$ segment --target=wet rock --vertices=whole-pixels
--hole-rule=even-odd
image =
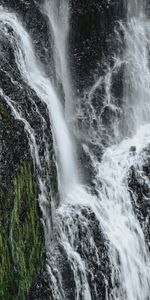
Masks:
[[[113,143],[116,137],[115,134],[115,124],[119,124],[122,114],[122,110],[121,112],[123,92],[124,70],[125,66],[122,60],[122,55],[124,48],[124,34],[119,25],[119,21],[125,21],[127,16],[127,1],[120,1],[116,0],[106,1],[98,1],[94,0],[90,1],[77,1],[70,1],[71,5],[70,32],[69,43],[70,41],[70,51],[71,71],[75,98],[74,101],[76,110],[77,128],[79,128],[78,139],[85,142],[90,141],[94,146],[98,143],[105,147]],[[120,63],[116,64],[116,57]],[[109,106],[108,102],[114,104]]]
[[[1,100],[0,107],[0,117],[1,115],[0,124],[0,142],[1,146],[0,157],[0,165],[1,163],[0,174],[1,178],[0,185],[2,188],[7,187],[10,183],[13,177],[20,165],[20,162],[24,160],[31,160],[31,158],[29,150],[28,140],[24,130],[24,124],[14,119],[10,110],[6,104],[3,98],[1,96],[0,102]]]
[[[130,149],[131,152],[136,152],[136,147],[135,146],[131,146]]]
[[[0,97],[0,199],[0,252],[3,253],[3,260],[1,266],[1,274],[0,299],[6,299],[15,298],[17,295],[21,300],[42,271],[43,267],[43,260],[42,247],[44,236],[43,228],[40,220],[41,216],[41,211],[37,203],[38,199],[38,193],[31,191],[33,186],[30,181],[30,177],[34,177],[34,183],[37,187],[37,175],[36,171],[33,167],[34,163],[32,158],[28,133],[24,120],[35,130],[35,137],[39,153],[43,158],[41,162],[43,169],[43,173],[46,168],[45,153],[45,144],[43,138],[47,141],[49,156],[52,158],[54,154],[53,149],[53,143],[51,131],[51,126],[46,106],[37,96],[24,81],[21,76],[16,64],[13,50],[10,41],[5,38],[1,35],[1,51],[0,72],[2,93]],[[42,43],[42,39],[39,38],[40,34],[38,27],[37,20],[41,20],[35,9],[35,19],[31,10],[34,9],[32,0],[29,4],[30,8],[26,6],[27,1],[9,1],[0,1],[0,4],[5,3],[5,7],[17,12],[24,22],[27,22],[27,27],[30,27],[30,34],[33,29],[33,40],[36,39]],[[47,183],[52,191],[57,189],[55,167],[54,159],[51,159],[51,167],[48,172],[52,181]],[[25,161],[30,165],[32,173],[24,174],[20,184],[20,176],[16,178],[21,166]],[[10,105],[11,103],[20,114],[20,120],[16,120]],[[43,49],[42,45],[35,45],[39,48],[38,55],[43,63],[42,58],[44,54],[41,49]],[[13,236],[14,246],[9,242]],[[9,33],[13,35],[13,31],[8,28]],[[12,236],[12,222],[14,222],[13,227],[14,231]],[[14,187],[14,182],[18,184]]]
[[[0,188],[0,250],[2,257],[0,264],[1,273],[0,284],[0,299],[14,299],[17,297],[24,300],[25,295],[43,268],[44,264],[42,252],[44,238],[43,229],[38,213],[37,193],[36,192],[34,178],[32,174],[33,170],[28,163],[24,163],[19,170],[9,186],[5,190],[5,191]]]
[[[71,63],[72,77],[75,88],[75,93],[82,97],[87,88],[93,85],[98,78],[106,75],[108,64],[112,69],[114,62],[112,58],[115,51],[119,56],[122,48],[122,46],[119,41],[114,38],[114,30],[118,26],[117,22],[126,17],[126,9],[125,5],[126,1],[80,1],[70,1],[71,11],[71,24],[69,40],[70,44],[69,53],[71,57]],[[91,288],[92,299],[106,300],[106,290],[111,288],[111,271],[108,250],[108,243],[103,234],[99,224],[94,214],[90,210],[82,209],[80,216],[75,213],[74,216],[69,216],[64,222],[69,223],[72,217],[72,222],[71,226],[75,228],[76,235],[73,246],[77,254],[81,256],[86,265],[88,282]],[[36,94],[24,83],[16,66],[12,49],[8,41],[4,41],[3,47],[4,58],[7,57],[7,64],[5,59],[0,62],[7,72],[9,76],[1,69],[0,76],[2,79],[2,87],[6,95],[16,102],[16,107],[22,106],[23,115],[30,123],[36,132],[36,138],[39,148],[40,155],[43,156],[42,164],[43,170],[45,169],[44,144],[42,140],[43,130],[45,139],[49,141],[49,152],[52,158],[53,152],[52,137],[50,133],[50,123],[45,105],[41,103]],[[7,184],[10,182],[19,166],[21,160],[31,160],[27,136],[22,122],[14,120],[10,110],[2,97],[2,109],[0,113],[0,138],[2,147],[1,156],[2,169],[0,170],[1,184],[7,188]],[[48,22],[42,15],[36,1],[6,0],[0,1],[10,8],[18,14],[29,31],[32,37],[37,54],[43,64],[47,65],[47,74],[54,72],[53,67],[51,72],[48,63],[52,55],[51,46],[49,42]],[[57,279],[56,266],[62,276],[62,282],[63,288],[66,294],[66,300],[75,300],[75,280],[74,275],[69,263],[66,251],[60,243],[60,233],[56,226],[52,250],[49,257],[47,253],[46,259],[55,259],[55,267],[52,269]],[[148,241],[148,228],[146,221],[149,220],[149,208],[145,199],[149,196],[149,190],[146,182],[141,181],[141,176],[131,167],[129,179],[129,185],[132,196],[135,209],[139,219],[144,229],[145,234]],[[48,299],[55,300],[53,295],[52,284],[52,280],[47,272],[41,270],[38,280],[35,279],[33,285],[27,293],[27,299],[48,300]],[[111,91],[116,98],[118,103],[122,96],[122,90],[123,66],[118,71],[113,73]],[[108,128],[110,129],[115,117],[115,113],[108,107],[104,111],[102,117],[102,123],[105,127],[103,134],[103,141],[99,140],[105,146],[107,146]],[[91,102],[97,117],[103,107],[103,100],[106,94],[104,82],[95,92]],[[85,169],[87,177],[93,175],[92,171],[89,166],[90,162],[86,153],[81,151],[80,161],[85,162]],[[57,190],[56,183],[56,171],[53,162],[50,177],[54,179],[51,184],[48,182],[50,189]],[[28,207],[24,207],[20,212],[19,217],[19,225],[24,225],[28,212]],[[36,110],[35,106],[31,106],[31,99],[38,104],[41,115],[45,118],[46,124],[43,129],[41,120]],[[102,152],[98,153],[98,148],[93,142],[93,148],[91,143],[94,155],[101,159]],[[86,128],[85,137],[88,132],[91,124],[88,119],[90,109],[86,115]],[[143,172],[149,176],[150,171],[149,162],[143,166]],[[96,131],[98,127],[95,120],[92,120],[92,133]],[[87,238],[88,234],[93,238],[94,248],[91,247],[90,239]],[[84,290],[80,290],[80,296],[81,300]],[[97,261],[96,251],[98,251],[99,263]],[[136,195],[137,203],[134,203],[134,195]],[[18,265],[15,266],[16,273],[18,273]],[[81,138],[82,142],[86,141],[86,138]],[[30,240],[29,245],[29,250],[32,244]],[[38,264],[37,259],[33,265]],[[96,286],[97,295],[95,291]]]
[[[133,166],[130,168],[128,180],[129,190],[131,197],[135,213],[142,227],[148,247],[149,247],[150,250],[150,225],[149,227],[150,221],[150,187],[149,183],[150,177],[150,147],[148,147],[141,153],[141,157],[144,157],[142,166],[138,167],[139,166]]]
[[[31,36],[33,40],[34,46],[36,48],[36,52],[42,62],[46,65],[47,65],[47,70],[49,73],[52,68],[51,69],[47,63],[47,62],[51,60],[52,54],[52,52],[49,35],[50,35],[49,31],[48,24],[45,17],[43,17],[42,13],[39,4],[43,4],[45,2],[39,3],[39,1],[29,0],[24,1],[20,0],[11,0],[13,1],[7,0],[0,0],[0,4],[3,4],[5,8],[6,8],[15,13],[19,16],[19,18],[26,28],[28,29]]]
[[[30,290],[27,296],[26,295],[26,300],[48,300],[53,299],[52,292],[50,288],[49,279],[49,275],[45,270],[39,277],[37,281]]]
[[[72,253],[69,257],[66,249],[61,242],[61,232],[59,232],[59,226],[57,228],[57,221],[59,225],[57,220],[54,229],[54,240],[51,241],[51,249],[49,254],[47,254],[47,263],[50,265],[51,273],[43,272],[29,293],[27,299],[30,300],[37,299],[35,300],[48,299],[55,300],[57,292],[52,289],[56,289],[52,275],[54,276],[57,283],[57,287],[59,292],[63,290],[63,297],[67,300],[76,300],[76,282],[81,279],[82,285],[79,289],[80,283],[78,287],[80,299],[82,299],[86,288],[82,279],[82,269],[76,258],[79,254],[82,260],[82,264],[86,266],[86,275],[92,299],[96,299],[103,300],[107,299],[106,294],[110,291],[112,286],[111,279],[111,273],[110,262],[108,252],[108,243],[101,230],[100,225],[96,218],[94,213],[88,209],[84,208],[79,212],[77,208],[72,208],[72,212],[69,216],[63,214],[62,227],[67,239],[70,244],[70,250]],[[68,226],[71,226],[72,230],[72,236],[69,236]],[[75,273],[78,278],[75,278]]]
[[[115,35],[114,30],[117,25],[118,21],[126,18],[126,1],[118,1],[114,0],[108,1],[99,1],[94,0],[90,1],[80,1],[76,0],[71,2],[71,6],[72,10],[71,17],[70,42],[70,48],[72,60],[72,72],[74,80],[76,84],[76,88],[82,91],[90,86],[95,83],[97,77],[104,74],[107,66],[109,63],[111,65],[113,61],[112,58],[114,51],[116,55],[116,50],[120,51],[121,47],[120,46],[118,50],[118,45],[119,41],[117,41]]]

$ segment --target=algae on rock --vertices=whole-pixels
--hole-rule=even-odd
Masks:
[[[0,299],[11,300],[9,299],[21,300],[25,299],[26,294],[36,280],[43,268],[44,260],[42,255],[42,251],[44,243],[42,224],[41,223],[38,214],[38,206],[36,188],[33,177],[31,166],[27,163],[23,163],[20,168],[19,172],[13,180],[11,186],[8,191],[0,191],[0,206],[1,210],[0,219]]]

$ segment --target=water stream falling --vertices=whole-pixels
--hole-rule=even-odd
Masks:
[[[150,258],[143,230],[135,214],[128,184],[128,178],[130,170],[133,165],[142,175],[142,168],[144,161],[143,150],[150,145],[150,72],[149,68],[150,32],[150,22],[144,14],[143,1],[128,1],[128,24],[121,23],[121,29],[123,30],[126,44],[123,59],[124,69],[124,90],[122,110],[123,119],[118,123],[121,142],[114,141],[114,145],[110,145],[105,150],[99,162],[88,144],[84,144],[84,149],[89,156],[94,173],[92,180],[93,188],[82,185],[73,139],[65,118],[64,108],[50,80],[47,76],[43,66],[38,62],[31,38],[19,19],[15,14],[0,6],[0,36],[8,39],[14,52],[16,64],[24,81],[36,94],[40,100],[46,105],[51,123],[56,159],[60,200],[59,205],[53,212],[53,228],[51,228],[51,213],[49,207],[50,199],[47,185],[49,181],[43,177],[43,168],[36,134],[29,121],[25,117],[20,106],[0,89],[0,94],[9,106],[15,118],[24,123],[38,179],[39,189],[39,201],[43,216],[43,224],[45,229],[46,259],[51,292],[50,299],[59,300],[143,300],[150,300]],[[55,1],[46,0],[44,8],[44,12],[48,17],[53,32],[55,69],[64,91],[68,118],[72,109],[72,90],[67,59],[67,40],[69,29],[69,8],[66,1]],[[116,72],[116,65],[90,89],[90,96],[102,82],[105,82],[107,92],[105,102],[114,108],[115,104],[111,102],[111,81],[113,72]],[[45,155],[46,169],[50,165],[47,141],[43,138],[46,150]],[[99,130],[96,134],[98,146]],[[41,114],[42,123],[45,127],[45,122]],[[31,107],[36,104],[31,101]],[[37,104],[36,109],[40,113]],[[51,202],[55,201],[54,196]],[[88,118],[96,117],[92,115]]]
[[[38,64],[34,52],[31,39],[28,34],[23,27],[18,21],[16,16],[6,11],[1,8],[1,16],[0,20],[3,27],[1,29],[5,35],[10,41],[14,50],[15,54],[16,63],[20,71],[22,76],[27,83],[35,90],[40,99],[42,98],[43,102],[45,102],[49,111],[51,120],[55,143],[56,143],[56,153],[60,170],[62,185],[60,188],[62,190],[68,189],[67,186],[74,185],[78,180],[76,165],[73,156],[74,156],[74,152],[69,131],[65,122],[63,110],[62,106],[57,97],[50,81],[46,76],[43,71]],[[13,28],[14,36],[11,36],[9,32],[9,27]],[[60,132],[60,127],[61,129],[61,135]],[[70,162],[68,165],[68,160]]]
[[[127,132],[132,133],[142,124],[150,122],[150,106],[149,93],[150,87],[149,78],[150,74],[149,67],[149,51],[150,47],[149,36],[150,38],[149,21],[144,12],[144,1],[129,1],[129,13],[128,24],[126,28],[123,26],[126,42],[126,51],[125,55],[126,67],[126,75],[124,93],[125,117],[129,128],[125,127]]]
[[[55,1],[55,0],[52,1],[46,0],[44,4],[43,11],[47,16],[48,18],[50,30],[52,29],[54,48],[53,52],[54,56],[55,63],[55,67],[57,78],[57,80],[61,82],[64,91],[65,97],[65,104],[66,102],[65,109],[66,117],[68,121],[71,119],[73,111],[73,96],[72,89],[71,78],[69,70],[69,63],[68,46],[69,24],[69,5],[67,1],[65,0],[60,1],[60,0]]]
[[[145,0],[135,0],[131,1],[128,1],[128,17],[129,21],[132,17],[139,17],[140,14],[144,12],[145,6]]]

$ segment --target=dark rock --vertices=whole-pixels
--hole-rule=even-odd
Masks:
[[[13,189],[8,197],[12,184],[16,178],[21,164],[25,161],[31,166],[34,183],[38,183],[38,174],[39,170],[33,168],[34,164],[30,149],[30,145],[28,133],[25,127],[24,119],[27,121],[35,132],[35,137],[40,157],[41,155],[42,174],[43,178],[48,178],[47,183],[52,192],[57,190],[56,168],[53,158],[54,154],[53,149],[53,143],[51,131],[51,126],[46,106],[37,96],[35,92],[24,82],[16,65],[15,60],[14,53],[10,42],[1,35],[1,57],[0,66],[1,88],[4,94],[0,98],[0,162],[1,166],[0,171],[0,226],[4,241],[2,239],[2,251],[6,251],[3,255],[7,255],[7,266],[3,265],[2,267],[4,287],[0,291],[0,299],[3,294],[5,299],[9,299],[10,293],[14,299],[17,294],[20,299],[24,299],[24,293],[27,292],[26,287],[31,285],[33,280],[39,273],[39,268],[42,273],[43,266],[41,262],[43,260],[42,253],[38,253],[42,247],[44,235],[43,229],[40,221],[41,215],[41,211],[38,205],[36,210],[35,200],[37,201],[37,194],[33,196],[27,193],[31,187],[26,182],[21,195],[23,203],[18,204],[17,211],[15,215],[16,218],[14,228],[17,228],[15,234],[15,256],[16,264],[13,260],[12,253],[12,246],[9,242],[11,229],[11,223],[15,199],[19,197],[17,193],[22,183],[15,189]],[[48,40],[46,35],[45,20],[41,15],[39,8],[35,5],[34,1],[5,1],[0,1],[0,2],[14,12],[16,12],[26,25],[33,39],[38,41],[35,46],[39,59],[44,63],[48,59],[45,53],[44,38],[46,44]],[[15,108],[20,114],[20,120],[16,120],[8,103],[13,103]],[[51,158],[51,165],[48,169],[45,159],[46,146],[48,147],[49,155]],[[8,28],[10,34],[14,34],[12,29]],[[26,267],[28,274],[25,278]],[[35,109],[37,104],[39,112]],[[29,182],[29,178],[23,180]],[[1,197],[1,193],[6,196]],[[49,201],[51,195],[49,191]],[[38,246],[36,239],[38,236]],[[32,199],[32,210],[31,203],[30,199]],[[22,253],[22,258],[19,254]],[[7,287],[4,286],[7,282]],[[12,286],[12,280],[14,281]]]
[[[30,0],[24,0],[26,1],[18,0],[0,0],[0,4],[3,4],[6,8],[15,13],[16,13],[19,18],[23,24],[25,28],[27,28],[33,40],[34,46],[36,50],[36,52],[42,62],[48,67],[47,71],[50,72],[51,69],[47,63],[47,61],[50,61],[52,56],[52,50],[51,46],[50,41],[51,40],[49,36],[50,34],[48,26],[48,24],[42,14],[40,8],[39,3],[38,1]],[[41,4],[45,3],[44,2],[43,0]]]
[[[71,24],[69,41],[70,49],[71,71],[75,97],[74,102],[77,117],[76,126],[78,129],[76,132],[77,138],[83,142],[87,143],[87,139],[93,146],[100,144],[105,147],[113,143],[115,138],[114,124],[119,122],[122,116],[122,112],[121,112],[123,92],[124,70],[125,65],[122,60],[122,57],[125,45],[124,38],[124,34],[119,24],[119,21],[126,21],[127,15],[127,1],[118,1],[114,0],[108,1],[98,1],[94,0],[88,1],[76,1],[70,1],[71,5],[71,13],[70,22]],[[111,76],[110,91],[107,90],[107,77]],[[114,57],[123,62],[116,66],[116,61]],[[108,97],[112,98],[108,100],[114,105],[107,104]],[[91,92],[94,86],[94,90]]]
[[[130,151],[134,153],[135,151],[136,153],[136,147],[135,146],[131,146],[130,149]]]
[[[107,0],[101,1],[92,0],[88,1],[80,1],[76,0],[71,2],[71,6],[72,10],[71,16],[70,43],[70,48],[72,60],[72,72],[74,80],[73,80],[76,84],[76,88],[82,91],[95,83],[95,76],[96,72],[98,77],[104,74],[106,69],[107,65],[112,65],[113,61],[112,57],[114,53],[117,54],[115,50],[120,51],[118,47],[119,43],[116,39],[115,35],[114,30],[117,25],[118,21],[126,18],[126,1],[118,1],[114,0],[108,1]]]
[[[37,281],[33,287],[31,289],[26,297],[26,300],[48,300],[53,299],[52,296],[52,292],[49,285],[49,275],[45,270],[39,277]]]
[[[73,269],[73,259],[69,258],[65,248],[61,242],[61,233],[57,224],[62,221],[61,227],[67,238],[73,253],[79,254],[83,262],[86,266],[86,274],[92,298],[93,299],[105,300],[107,292],[111,290],[112,285],[111,280],[111,274],[110,263],[108,253],[108,244],[101,230],[99,222],[97,221],[94,213],[89,210],[91,209],[84,208],[79,212],[79,208],[74,207],[69,211],[73,213],[68,215],[64,213],[63,219],[59,219],[63,217],[58,215],[58,220],[56,218],[56,222],[53,233],[54,239],[53,241],[52,239],[50,252],[47,257],[47,263],[50,267],[52,273],[56,280],[58,289],[63,289],[65,300],[76,300],[75,284],[76,286]],[[45,272],[44,272],[32,289],[31,289],[27,298],[28,300],[37,299],[35,300],[47,299],[56,300],[52,286],[53,288],[53,282],[51,276]],[[84,283],[80,291],[80,298],[83,299],[84,291]],[[68,226],[71,226],[73,236],[69,236]],[[82,271],[78,267],[78,277]],[[94,243],[91,246],[90,236]],[[99,257],[99,262],[97,261],[97,257]],[[78,263],[74,262],[77,267]],[[59,278],[61,278],[61,282],[60,284]]]
[[[3,188],[8,186],[20,165],[20,162],[24,160],[31,160],[30,152],[29,149],[28,140],[24,130],[24,124],[21,122],[16,120],[12,117],[10,109],[8,107],[5,102],[3,98],[1,96],[0,113],[1,118],[0,121],[0,142],[1,146],[0,161],[1,166],[0,171],[1,180],[0,185]]]
[[[141,153],[141,157],[144,157],[143,164],[140,168],[137,166],[133,166],[130,168],[128,180],[129,190],[131,197],[135,213],[142,227],[148,247],[149,247],[150,250],[150,225],[149,227],[150,221],[150,188],[149,184],[150,174],[150,147],[148,147]]]

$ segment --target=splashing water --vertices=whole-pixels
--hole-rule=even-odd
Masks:
[[[137,16],[133,15],[129,20],[126,28],[123,24],[123,30],[125,35],[126,45],[125,62],[126,60],[126,68],[124,95],[124,101],[125,121],[126,125],[125,129],[125,133],[130,133],[131,134],[136,131],[139,126],[146,123],[150,122],[150,79],[149,60],[149,56],[150,42],[149,44],[150,36],[150,21],[146,17],[141,7],[143,3],[140,2]]]
[[[131,166],[142,167],[142,149],[149,144],[150,133],[150,125],[145,125],[138,130],[136,135],[133,138],[124,140],[120,145],[109,147],[103,156],[102,162],[96,166],[98,171],[96,180],[97,190],[99,195],[101,211],[99,218],[100,218],[100,222],[109,240],[111,241],[110,254],[114,268],[114,272],[113,276],[119,280],[119,288],[114,288],[112,295],[112,299],[144,299],[149,299],[150,281],[150,259],[144,239],[144,236],[140,226],[134,214],[131,201],[131,196],[127,184],[128,172]],[[130,150],[132,146],[135,146],[136,154],[134,155]],[[102,184],[102,188],[100,188],[100,184]]]
[[[60,189],[62,194],[66,192],[70,187],[78,182],[78,173],[74,157],[74,152],[70,134],[68,129],[64,118],[63,109],[55,93],[50,80],[46,76],[43,71],[38,65],[34,52],[31,39],[23,27],[18,21],[15,15],[6,11],[1,8],[1,15],[0,19],[1,25],[1,29],[4,35],[8,38],[11,43],[14,50],[16,62],[21,74],[24,79],[33,90],[35,90],[40,99],[42,99],[46,104],[49,111],[54,136],[55,144],[55,152],[56,152],[60,178]],[[13,28],[14,36],[9,33],[9,27]],[[59,132],[61,127],[61,133]]]
[[[55,63],[55,67],[58,81],[60,81],[62,84],[65,96],[65,112],[67,121],[70,121],[72,117],[73,111],[73,93],[72,89],[71,78],[69,70],[69,62],[68,46],[69,24],[69,5],[67,1],[65,0],[45,0],[44,7],[44,12],[47,16],[49,22],[50,32],[52,28],[52,32],[54,41],[54,48],[53,50]]]
[[[139,17],[140,13],[143,12],[143,11],[145,7],[145,0],[129,0],[128,3],[128,19],[132,18],[133,16],[135,17]]]
[[[78,300],[104,299],[119,300],[150,300],[150,258],[142,229],[134,213],[128,183],[129,170],[132,166],[142,170],[143,158],[142,150],[149,146],[150,138],[149,74],[148,55],[148,49],[149,23],[144,14],[139,14],[143,8],[142,2],[135,1],[135,6],[129,5],[129,19],[127,27],[122,25],[127,45],[124,58],[125,64],[125,85],[123,107],[125,117],[123,121],[124,140],[120,144],[107,147],[99,163],[90,149],[87,148],[95,173],[93,177],[94,191],[87,187],[81,185],[71,135],[64,117],[63,109],[49,79],[39,65],[36,59],[31,39],[16,16],[0,7],[0,32],[9,40],[14,51],[16,63],[25,82],[35,91],[38,96],[47,106],[52,125],[53,136],[58,167],[59,186],[60,196],[63,200],[54,212],[53,221],[53,231],[46,231],[47,259],[47,269],[49,274],[53,300],[73,299]],[[60,38],[60,28],[63,14],[59,14],[60,20],[53,18],[57,11],[53,1],[46,1],[45,8],[53,29],[56,51],[54,51],[56,68],[58,75],[61,79],[68,103],[71,93],[70,82],[64,78],[67,73],[66,54],[66,48],[59,47],[66,42],[68,31],[68,10],[66,10],[65,25],[61,39]],[[36,168],[40,168],[40,157],[34,132],[29,123],[23,118],[21,110],[17,110],[15,103],[0,90],[0,94],[5,98],[15,117],[25,123],[25,129],[28,134],[31,152],[34,159]],[[109,287],[109,276],[100,271],[97,278],[94,268],[100,269],[106,250],[109,254],[110,266],[111,287]],[[111,71],[105,78],[107,104],[111,105]],[[39,186],[45,202],[47,200],[46,186],[43,177],[39,177]],[[106,245],[105,252],[101,253],[102,242],[98,243],[104,234]],[[67,264],[70,276],[66,284],[64,276],[64,269]],[[50,215],[42,210],[47,223],[50,222]],[[104,292],[102,297],[101,291],[102,277],[104,282]],[[60,10],[67,9],[63,0]],[[71,279],[71,288],[67,287]],[[91,91],[94,93],[95,85]],[[13,33],[9,32],[12,27]],[[131,116],[130,110],[133,112]]]

